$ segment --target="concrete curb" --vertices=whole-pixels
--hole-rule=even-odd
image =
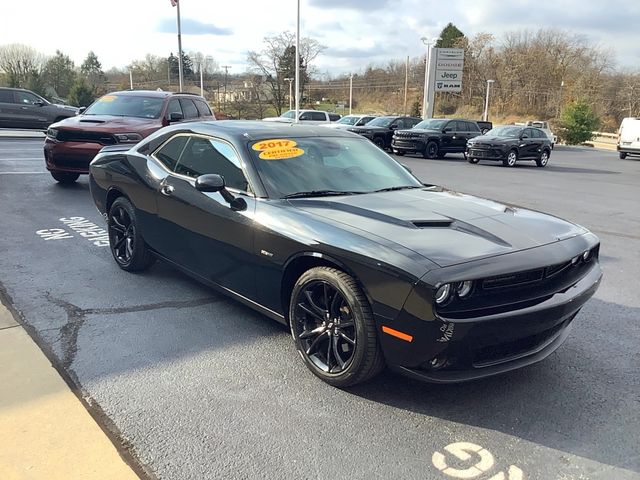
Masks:
[[[8,129],[0,129],[0,138],[28,139],[32,138],[35,139],[41,139],[45,138],[45,133],[40,130],[30,130]]]
[[[0,446],[0,472],[3,479],[14,480],[43,478],[52,479],[67,479],[76,478],[91,479],[136,480],[140,478],[125,461],[105,433],[38,347],[5,306],[0,303],[0,363],[3,367],[0,371]]]

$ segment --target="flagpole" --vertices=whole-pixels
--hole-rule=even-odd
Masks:
[[[182,55],[181,32],[180,10],[180,6],[181,0],[176,0],[177,12],[177,19],[178,41],[178,48],[179,46],[178,55],[179,77],[179,91],[183,91],[183,68]]]
[[[299,109],[299,105],[300,65],[300,0],[297,0],[297,18],[296,41],[296,46],[295,53],[296,51],[295,64],[295,116],[294,122],[298,124]]]

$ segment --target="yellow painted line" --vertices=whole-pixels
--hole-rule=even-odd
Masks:
[[[412,342],[413,338],[414,337],[410,335],[391,328],[386,326],[382,326],[382,330],[383,332],[400,339],[408,342]]]

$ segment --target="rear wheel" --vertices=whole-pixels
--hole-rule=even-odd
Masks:
[[[297,281],[292,292],[289,309],[291,330],[296,346],[306,365],[317,377],[336,387],[348,387],[372,378],[384,367],[384,358],[378,342],[375,325],[371,309],[366,297],[354,279],[342,271],[328,267],[315,267],[304,273]]]
[[[439,148],[438,144],[434,141],[429,141],[425,147],[425,148],[423,152],[423,157],[426,158],[430,159],[434,159],[438,158],[439,152]]]
[[[51,175],[58,183],[64,184],[71,184],[75,182],[79,178],[79,174],[75,173],[53,172],[52,170]]]
[[[477,164],[479,163],[479,159],[477,158],[470,158],[472,157],[468,158],[468,162],[472,164]]]
[[[146,269],[154,263],[155,258],[145,243],[139,230],[135,210],[129,200],[124,197],[119,197],[113,203],[109,211],[108,218],[108,227],[109,241],[111,252],[118,266],[124,270],[129,271],[141,271]]]
[[[536,163],[538,167],[544,167],[547,165],[549,157],[549,151],[547,150],[543,150],[543,151],[538,159],[536,159]]]
[[[516,150],[512,150],[508,152],[507,157],[502,160],[503,166],[510,167],[516,166],[515,165],[517,161],[518,155]]]
[[[626,160],[627,154],[626,152],[625,152],[620,152],[619,154],[619,158],[624,160],[625,158]]]

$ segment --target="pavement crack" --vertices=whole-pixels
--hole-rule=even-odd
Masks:
[[[86,314],[101,314],[106,315],[115,314],[130,313],[160,309],[175,308],[180,308],[198,306],[216,303],[224,301],[224,299],[217,297],[208,297],[202,299],[178,301],[168,301],[142,305],[123,307],[105,308],[87,309],[83,311]]]

